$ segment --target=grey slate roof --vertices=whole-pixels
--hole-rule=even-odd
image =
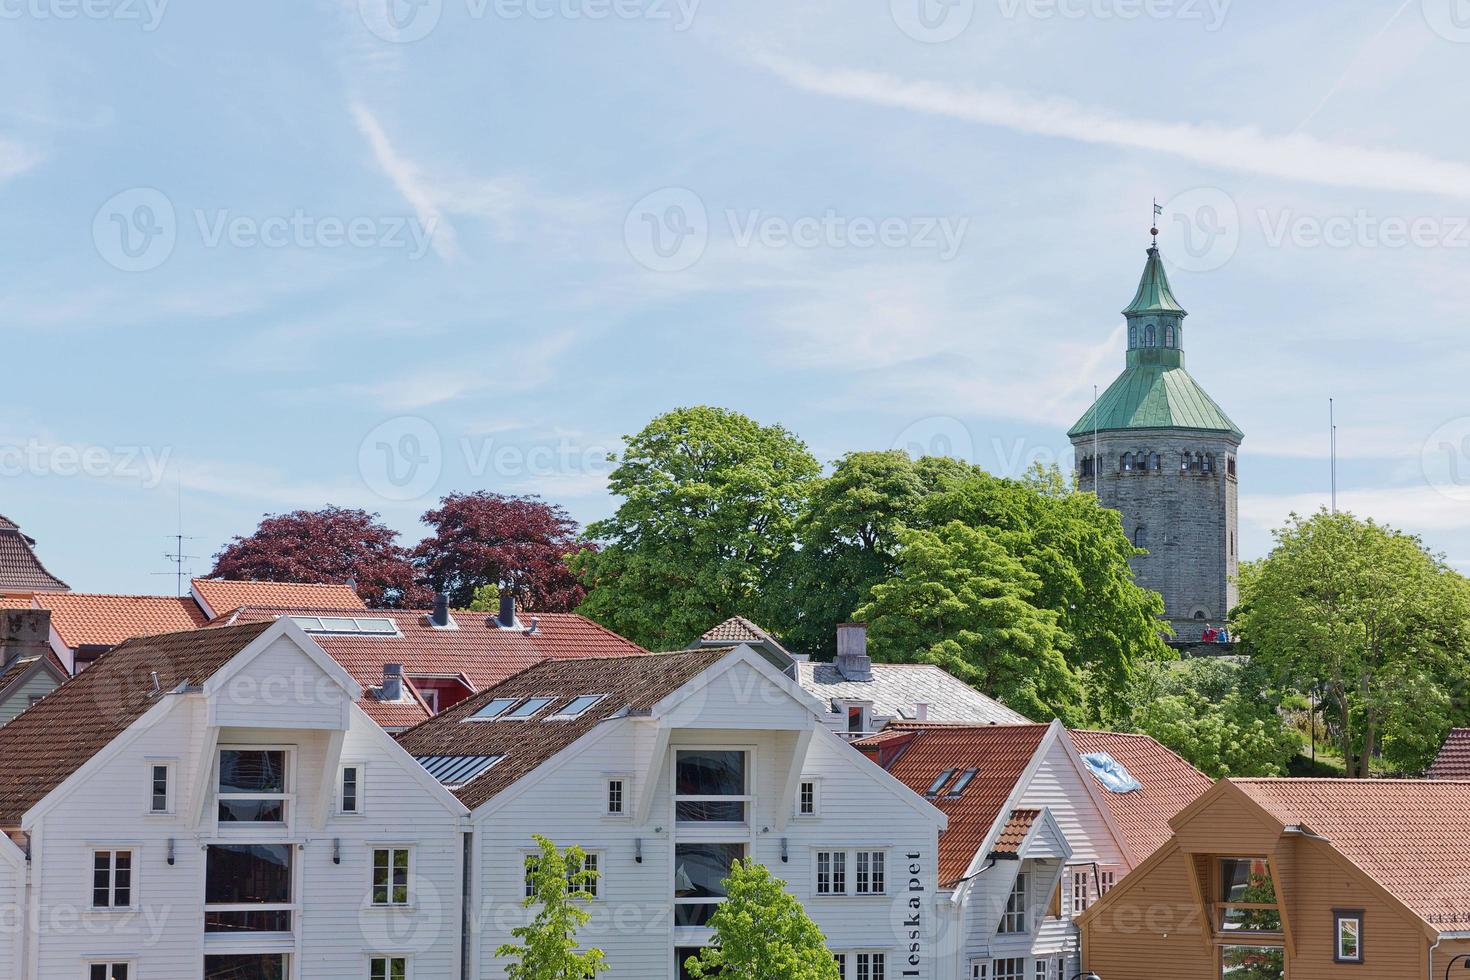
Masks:
[[[935,666],[918,664],[872,664],[872,681],[851,681],[841,675],[833,663],[802,662],[797,664],[801,686],[830,707],[834,700],[868,701],[873,703],[872,714],[879,719],[915,720],[915,704],[928,703],[928,721],[941,723],[1024,724],[1032,721],[979,692],[952,675]]]

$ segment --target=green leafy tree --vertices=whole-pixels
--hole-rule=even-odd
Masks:
[[[499,608],[500,589],[496,583],[486,583],[475,588],[467,608],[471,611],[478,612],[498,612]]]
[[[798,438],[780,426],[764,426],[737,412],[711,407],[681,408],[656,418],[628,440],[609,477],[610,490],[624,499],[612,517],[588,527],[588,536],[606,544],[600,552],[583,551],[570,564],[590,592],[579,611],[650,649],[682,647],[712,625],[734,614],[751,614],[797,543],[797,520],[821,467]]]
[[[1043,583],[988,530],[953,521],[935,530],[900,530],[899,573],[890,580],[873,587],[871,601],[856,611],[858,617],[868,622],[871,645],[879,658],[892,662],[934,663],[1031,718],[1073,717],[1083,700],[1078,678],[1062,654],[1063,635],[1056,612],[1034,604]]]
[[[1308,518],[1293,514],[1285,526],[1274,533],[1275,547],[1267,557],[1242,570],[1242,601],[1235,617],[1235,629],[1256,661],[1271,669],[1282,683],[1323,692],[1351,776],[1368,777],[1371,759],[1379,753],[1403,768],[1420,768],[1428,762],[1448,727],[1465,711],[1454,699],[1465,683],[1470,655],[1470,588],[1416,537],[1346,513],[1333,515],[1324,510]]]
[[[710,918],[715,942],[687,961],[689,973],[700,980],[842,980],[835,961],[818,926],[809,917],[800,903],[783,889],[785,883],[752,859],[737,860],[724,884],[728,898]]]
[[[531,893],[523,902],[524,907],[538,910],[529,925],[513,928],[510,933],[520,942],[500,946],[494,955],[517,960],[506,967],[509,980],[586,980],[608,969],[603,952],[595,948],[579,952],[575,933],[592,918],[582,904],[593,898],[589,890],[599,874],[586,868],[586,853],[577,845],[560,852],[554,842],[538,835],[534,837],[540,853],[528,859],[527,871],[531,884]]]

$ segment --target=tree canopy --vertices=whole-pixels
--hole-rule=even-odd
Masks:
[[[1331,514],[1324,510],[1309,517],[1295,515],[1274,534],[1275,546],[1267,557],[1242,569],[1242,600],[1235,619],[1236,631],[1257,663],[1273,671],[1280,683],[1320,694],[1348,764],[1348,774],[1367,778],[1376,753],[1404,769],[1417,769],[1428,763],[1451,724],[1464,721],[1465,707],[1461,694],[1470,661],[1470,586],[1417,538],[1347,513]]]
[[[827,949],[823,935],[798,900],[783,889],[786,884],[752,859],[737,860],[724,884],[727,900],[719,905],[710,922],[715,941],[686,962],[690,975],[701,980],[842,980],[832,953]]]
[[[796,543],[798,516],[820,467],[801,441],[781,426],[764,426],[743,415],[724,409],[701,406],[674,410],[657,418],[628,440],[610,475],[609,488],[623,500],[613,515],[588,527],[588,536],[604,545],[600,551],[584,551],[573,557],[572,567],[590,591],[580,611],[652,650],[682,647],[709,627],[735,614],[749,614]]]
[[[422,517],[434,531],[414,549],[413,558],[427,584],[448,595],[452,606],[469,607],[478,589],[488,585],[509,588],[528,609],[547,612],[571,611],[580,604],[586,592],[566,564],[568,557],[590,547],[579,539],[577,526],[563,508],[534,497],[512,497],[479,490],[472,493],[451,493]]]
[[[398,534],[367,511],[329,506],[317,511],[299,510],[283,514],[267,515],[251,535],[235,538],[216,555],[210,577],[239,580],[262,580],[303,583],[352,582],[365,604],[378,608],[409,608],[427,605],[431,598],[429,590],[418,584],[408,551],[397,544]]]

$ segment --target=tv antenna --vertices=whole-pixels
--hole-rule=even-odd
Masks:
[[[164,557],[174,564],[174,570],[166,572],[154,572],[153,575],[173,575],[176,579],[176,595],[180,596],[184,595],[183,582],[187,576],[192,578],[192,568],[186,569],[185,562],[202,557],[185,553],[185,541],[197,540],[197,536],[183,534],[181,470],[176,470],[177,504],[177,531],[167,537],[175,543],[171,552],[165,552]]]

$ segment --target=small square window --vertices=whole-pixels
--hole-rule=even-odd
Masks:
[[[1334,910],[1335,929],[1334,963],[1363,963],[1362,932],[1363,911],[1359,910]]]

